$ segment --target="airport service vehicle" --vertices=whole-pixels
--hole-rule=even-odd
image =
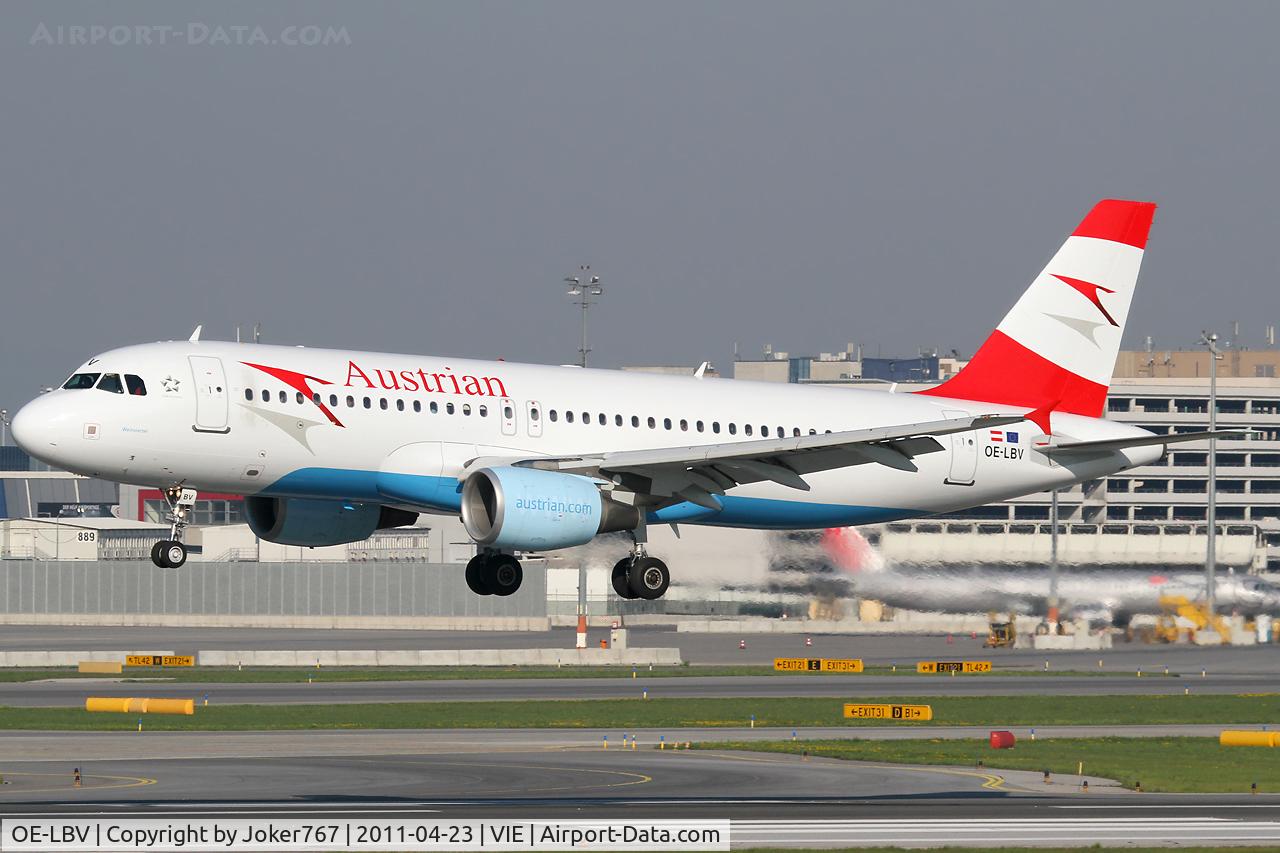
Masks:
[[[12,420],[13,437],[32,455],[58,467],[115,481],[163,487],[171,505],[172,533],[152,550],[157,565],[177,568],[186,560],[183,532],[195,490],[244,494],[249,525],[263,540],[319,547],[361,540],[379,529],[413,524],[420,513],[458,514],[479,549],[465,576],[475,593],[510,595],[524,576],[518,554],[585,544],[599,534],[624,531],[632,535],[632,554],[613,567],[613,587],[622,598],[660,598],[671,580],[666,564],[646,552],[646,525],[661,523],[776,529],[826,528],[941,513],[1069,485],[1157,460],[1168,442],[1202,438],[1207,434],[1159,435],[1102,419],[1106,394],[1156,205],[1105,199],[1091,210],[959,375],[920,393],[759,383],[440,357],[204,341],[198,339],[128,346],[89,358],[60,388],[27,404]]]
[[[887,566],[855,528],[831,528],[821,534],[821,552],[858,594],[899,608],[946,613],[1003,613],[1044,617],[1057,622],[1051,607],[1050,572],[1044,567],[965,567]],[[1134,615],[1158,615],[1168,610],[1172,601],[1204,602],[1207,596],[1204,572],[1156,572],[1127,568],[1065,570],[1059,575],[1057,594],[1060,611],[1065,620],[1085,619],[1089,624],[1126,626]],[[1214,583],[1217,608],[1250,617],[1280,613],[1280,586],[1257,577],[1229,572],[1218,576]]]

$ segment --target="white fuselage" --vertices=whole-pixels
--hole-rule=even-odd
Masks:
[[[32,402],[15,417],[14,434],[30,453],[62,468],[122,482],[163,487],[178,483],[204,491],[384,503],[421,511],[457,512],[459,480],[472,460],[579,454],[757,440],[766,436],[834,432],[1012,411],[1008,406],[874,390],[774,384],[434,357],[217,342],[169,342],[126,347],[101,354],[76,373],[133,375],[145,382],[145,395],[92,388],[53,391]],[[1044,433],[1026,421],[997,438],[988,429],[940,437],[942,450],[916,457],[917,472],[867,464],[806,475],[808,492],[765,481],[729,490],[718,512],[685,502],[652,513],[652,520],[766,528],[813,528],[883,521],[960,509],[1071,484],[1156,460],[1164,450],[1155,446],[1103,453],[1066,464],[1052,462],[1032,446]],[[1053,414],[1054,438],[1087,441],[1145,435],[1136,428],[1079,415]],[[405,504],[402,489],[386,489],[389,478],[420,478],[429,500]]]

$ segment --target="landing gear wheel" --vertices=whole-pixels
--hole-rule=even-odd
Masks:
[[[520,563],[515,557],[505,554],[498,554],[492,556],[485,562],[483,576],[487,586],[494,595],[505,597],[511,595],[517,591],[522,583],[523,573]]]
[[[150,556],[153,564],[160,568],[170,568],[164,557],[164,547],[167,543],[164,541],[159,541],[154,543],[151,549]]]
[[[635,559],[628,572],[628,587],[635,597],[647,600],[655,600],[664,595],[670,585],[670,574],[666,565],[659,559],[645,556]]]
[[[628,582],[628,574],[633,562],[633,558],[627,557],[617,562],[613,567],[611,578],[614,591],[622,599],[631,600],[637,597],[630,589]]]
[[[483,596],[493,594],[485,579],[485,565],[488,556],[484,554],[478,554],[467,563],[465,571],[465,579],[468,587],[475,594]]]
[[[186,561],[188,552],[184,544],[173,539],[160,542],[158,552],[163,563],[156,563],[164,568],[180,568]]]

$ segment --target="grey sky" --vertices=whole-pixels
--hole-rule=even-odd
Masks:
[[[900,355],[924,345],[972,351],[1095,199],[1114,195],[1161,203],[1129,329],[1130,344],[1151,333],[1162,347],[1190,344],[1201,325],[1242,321],[1242,339],[1259,345],[1265,323],[1277,321],[1277,97],[1280,3],[542,3],[6,4],[0,7],[0,270],[0,406],[13,408],[96,352],[120,344],[185,336],[200,322],[210,337],[232,338],[236,322],[262,321],[268,341],[568,363],[575,358],[578,320],[559,279],[584,260],[603,272],[608,290],[592,319],[595,364],[729,361],[734,340],[752,355],[766,342],[797,352],[838,349],[848,340]],[[349,46],[30,44],[39,23],[47,25],[260,26],[270,39],[292,24],[346,28]]]

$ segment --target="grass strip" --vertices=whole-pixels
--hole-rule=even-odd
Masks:
[[[478,728],[662,728],[747,726],[754,715],[756,726],[799,727],[844,725],[853,730],[863,726],[885,725],[885,721],[845,720],[840,699],[779,697],[751,698],[676,698],[576,700],[450,701],[413,703],[281,705],[219,704],[215,693],[211,706],[199,706],[194,717],[147,717],[144,725],[151,730],[284,730],[370,728],[387,729]],[[1280,694],[1263,695],[900,697],[858,700],[875,703],[932,704],[935,713],[933,723],[896,723],[900,726],[939,725],[1009,726],[1013,725],[1226,724],[1270,723],[1280,719]],[[126,730],[137,726],[133,716],[84,712],[83,708],[38,708],[0,707],[0,729]],[[162,692],[138,689],[139,697]]]
[[[1216,738],[1190,737],[1148,738],[1102,737],[1022,740],[1012,749],[992,750],[984,739],[947,740],[937,739],[905,741],[836,740],[801,742],[743,742],[698,744],[698,748],[796,754],[892,764],[976,766],[980,760],[990,769],[1048,771],[1058,783],[1074,780],[1081,761],[1085,774],[1112,779],[1131,789],[1140,785],[1145,792],[1184,793],[1248,793],[1256,781],[1259,792],[1280,792],[1280,762],[1272,748],[1220,747]]]

